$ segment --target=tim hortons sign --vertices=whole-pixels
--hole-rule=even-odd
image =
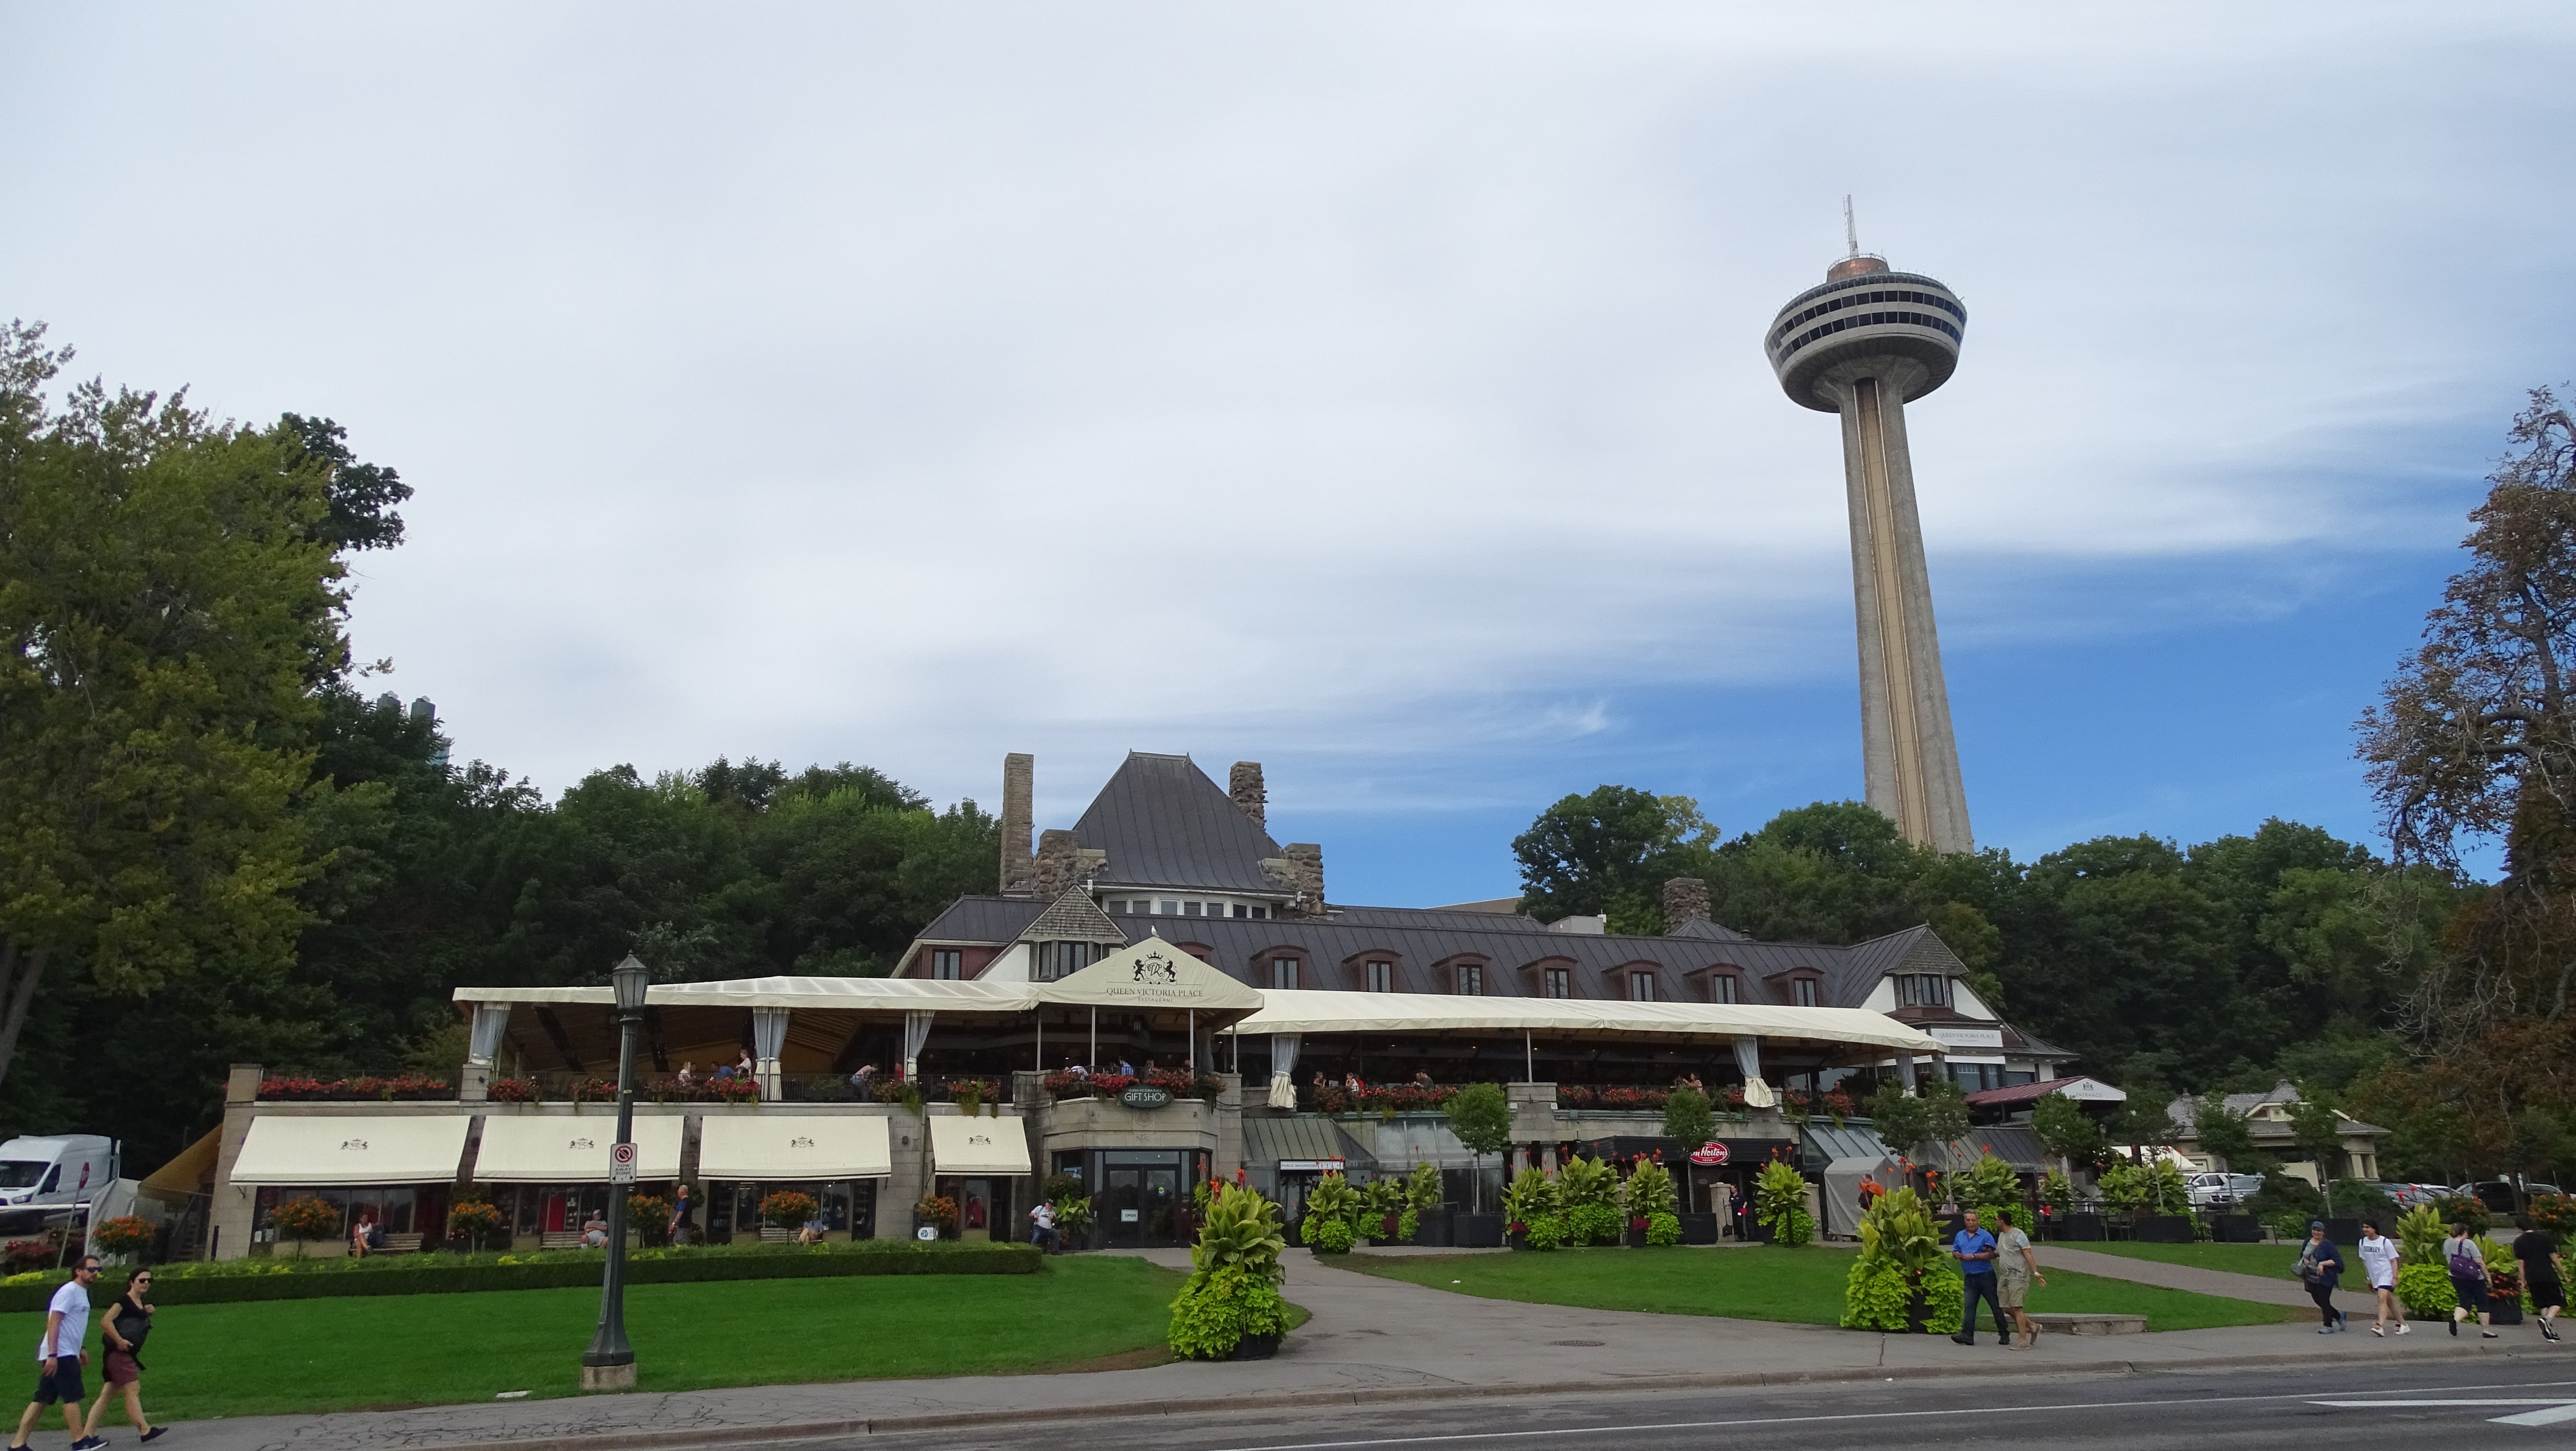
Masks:
[[[1697,1165],[1708,1166],[1725,1165],[1729,1159],[1729,1150],[1723,1142],[1711,1141],[1689,1153],[1689,1161]]]

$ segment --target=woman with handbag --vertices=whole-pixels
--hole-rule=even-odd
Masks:
[[[125,1291],[102,1312],[101,1328],[104,1351],[103,1373],[106,1385],[92,1405],[81,1439],[90,1444],[101,1444],[97,1434],[109,1408],[109,1390],[120,1391],[127,1416],[145,1443],[160,1437],[167,1428],[149,1426],[140,1403],[140,1377],[144,1368],[138,1357],[157,1309],[146,1300],[154,1276],[151,1268],[134,1270]]]
[[[2464,1222],[2450,1225],[2451,1236],[2445,1243],[2445,1259],[2457,1302],[2451,1318],[2450,1333],[2456,1338],[2463,1320],[2472,1313],[2476,1315],[2483,1339],[2499,1338],[2491,1326],[2490,1292],[2491,1284],[2482,1249]]]
[[[2296,1266],[2297,1275],[2307,1286],[2312,1299],[2320,1308],[2324,1320],[2318,1334],[2333,1334],[2345,1328],[2345,1314],[2334,1306],[2333,1297],[2345,1262],[2338,1249],[2329,1238],[2323,1220],[2311,1220],[2309,1239]]]

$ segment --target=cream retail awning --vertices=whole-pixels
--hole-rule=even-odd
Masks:
[[[942,1175],[1025,1175],[1032,1172],[1022,1119],[935,1115],[929,1118],[935,1172]]]
[[[648,988],[647,1006],[665,1008],[708,1007],[922,1011],[946,1013],[1014,1013],[1027,1011],[1032,1003],[1029,984],[907,979],[773,976],[747,979],[655,985]],[[613,990],[603,987],[495,988],[461,987],[451,994],[456,1003],[611,1005]]]
[[[1648,1032],[1711,1038],[1739,1037],[1849,1044],[1933,1054],[1947,1053],[1946,1044],[1885,1015],[1865,1009],[1583,999],[1562,999],[1298,990],[1266,991],[1262,1010],[1232,1026],[1241,1034],[1439,1031],[1561,1031]]]
[[[253,1118],[228,1182],[239,1185],[274,1186],[377,1185],[453,1181],[457,1175],[471,1121],[465,1114],[361,1116],[259,1114]]]
[[[607,1182],[611,1149],[617,1131],[614,1113],[487,1115],[474,1177],[477,1181],[561,1183]],[[678,1115],[636,1116],[631,1127],[638,1150],[638,1180],[667,1181],[678,1177],[683,1121]]]
[[[709,1114],[702,1120],[699,1176],[713,1180],[754,1181],[802,1181],[884,1177],[892,1174],[889,1119],[882,1115],[789,1115],[755,1114]]]
[[[1058,981],[1034,985],[1034,1000],[1056,1005],[1087,1005],[1128,1010],[1197,1011],[1232,1015],[1260,1009],[1264,994],[1158,938],[1153,937],[1113,954]]]

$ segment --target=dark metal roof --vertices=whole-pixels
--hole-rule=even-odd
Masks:
[[[959,898],[920,932],[918,941],[1002,945],[1016,941],[1047,906],[1033,898],[969,896]]]
[[[1332,919],[1353,926],[1445,927],[1463,930],[1486,930],[1545,934],[1551,931],[1547,924],[1527,916],[1445,908],[1421,909],[1333,905],[1330,910]]]
[[[1290,888],[1264,871],[1259,863],[1284,856],[1279,846],[1235,806],[1228,794],[1186,757],[1131,752],[1072,829],[1078,846],[1104,850],[1108,865],[1096,880],[1109,885],[1197,888],[1289,896]]]
[[[1073,941],[1127,945],[1130,937],[1097,904],[1081,886],[1067,889],[1023,930],[1022,939],[1033,942],[1056,941]]]

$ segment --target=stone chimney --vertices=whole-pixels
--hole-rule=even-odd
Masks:
[[[1000,822],[1000,848],[998,890],[1003,895],[1029,895],[1034,883],[1034,866],[1029,848],[1032,827],[1033,755],[1021,753],[1006,754]]]
[[[1107,860],[1105,850],[1079,848],[1072,830],[1049,829],[1040,833],[1038,846],[1032,866],[1031,888],[1039,899],[1050,903],[1065,892],[1104,868]]]
[[[1668,935],[1677,931],[1690,922],[1710,920],[1710,892],[1707,882],[1701,878],[1683,876],[1667,880],[1662,889],[1662,907],[1665,931]]]
[[[1312,843],[1290,843],[1284,848],[1289,866],[1291,885],[1305,898],[1300,907],[1292,908],[1291,912],[1302,911],[1303,915],[1319,918],[1326,914],[1324,872],[1321,845]]]
[[[1230,770],[1229,793],[1233,803],[1257,828],[1266,832],[1266,790],[1260,762],[1235,762]]]

